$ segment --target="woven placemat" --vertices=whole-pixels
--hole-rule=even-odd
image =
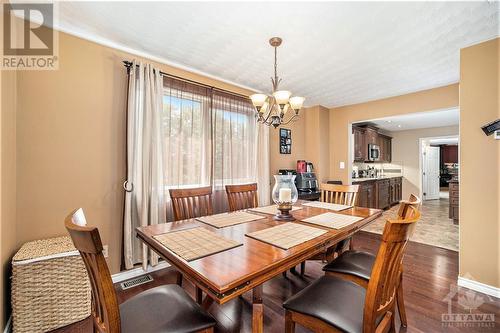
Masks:
[[[286,250],[315,238],[327,232],[326,230],[316,228],[296,223],[287,223],[269,228],[246,234],[246,236],[250,237],[269,244]]]
[[[364,219],[361,217],[334,213],[328,212],[308,218],[301,220],[304,222],[322,226],[335,229],[339,229]]]
[[[224,213],[197,218],[196,220],[217,228],[222,228],[235,225],[252,221],[258,220],[264,218],[262,216],[253,214],[243,211],[238,211],[229,213]]]
[[[312,202],[304,203],[303,206],[307,206],[319,208],[327,209],[335,211],[339,211],[347,209],[353,207],[350,205],[346,205],[331,203],[322,202],[318,201],[316,201]]]
[[[270,205],[268,206],[252,208],[249,209],[250,211],[268,214],[274,215],[279,212],[277,206],[278,205]],[[294,211],[302,209],[302,207],[298,206],[292,206],[292,210],[290,211]]]
[[[233,240],[225,238],[211,231],[201,227],[197,227],[167,233],[155,236],[153,237],[157,240],[164,246],[185,260],[190,261],[194,260],[234,248],[243,244]]]

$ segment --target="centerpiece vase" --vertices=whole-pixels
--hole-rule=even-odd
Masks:
[[[298,192],[295,183],[295,175],[274,175],[275,181],[272,193],[272,198],[276,205],[279,211],[275,216],[274,219],[280,221],[292,221],[296,219],[290,213],[292,209],[293,204],[297,202],[298,198]]]

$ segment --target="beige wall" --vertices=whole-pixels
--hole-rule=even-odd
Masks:
[[[8,318],[10,310],[9,298],[10,288],[10,261],[18,246],[16,235],[16,87],[17,73],[14,71],[6,71],[0,70],[0,170],[0,265],[1,269],[0,276],[0,331],[4,328]],[[0,4],[0,24],[2,24],[3,12],[3,5],[5,1],[2,0]],[[0,43],[3,43],[3,36],[0,36]]]
[[[495,287],[500,288],[500,246],[499,242],[500,228],[500,142],[484,135],[480,128],[484,124],[500,118],[500,50],[500,38],[491,41],[469,47],[461,50],[460,77],[460,104],[461,112],[460,137],[460,275],[465,276]]]
[[[424,138],[444,136],[455,135],[459,134],[459,126],[449,126],[445,127],[441,127],[399,131],[388,134],[393,137],[392,144],[392,160],[393,164],[401,165],[402,167],[403,180],[402,195],[403,198],[408,198],[410,194],[420,195],[421,190],[420,163],[419,139]]]
[[[127,75],[121,60],[135,58],[128,54],[62,33],[59,37],[59,71],[24,71],[18,73],[17,90],[18,103],[17,112],[17,239],[19,243],[31,240],[66,234],[63,225],[64,217],[74,208],[82,206],[87,214],[89,224],[98,226],[104,243],[109,245],[109,262],[112,273],[119,271],[120,267],[123,191],[121,187],[125,177],[125,110]],[[155,64],[166,72],[237,92],[247,94],[251,92],[214,80],[160,64]]]
[[[299,119],[281,127],[291,129],[292,133],[292,149],[291,154],[280,154],[279,149],[279,129],[270,128],[270,173],[271,177],[278,173],[278,169],[296,169],[296,161],[302,159],[312,162],[319,181],[327,181],[329,173],[329,110],[322,106],[315,106],[301,110]],[[275,184],[272,178],[271,184]]]
[[[330,109],[330,178],[342,180],[346,184],[349,178],[349,167],[351,158],[349,155],[349,142],[351,135],[348,126],[354,122],[377,119],[389,116],[428,111],[433,111],[443,109],[448,109],[459,105],[458,83],[452,85],[384,99],[358,104]],[[341,170],[339,166],[341,161],[345,162],[346,168]]]
[[[0,282],[0,329],[3,329],[6,322],[9,307],[8,302],[10,266],[9,265],[11,257],[17,249],[18,243],[16,236],[16,130],[16,71],[0,71],[1,98],[0,127],[0,238],[0,263],[1,267]]]

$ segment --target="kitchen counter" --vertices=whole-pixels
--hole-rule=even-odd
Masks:
[[[352,181],[353,184],[361,182],[370,181],[380,180],[387,179],[397,178],[401,178],[403,176],[382,176],[384,177],[370,178],[366,177],[362,178],[353,178]]]

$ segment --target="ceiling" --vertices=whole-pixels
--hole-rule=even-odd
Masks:
[[[459,108],[454,108],[452,109],[442,110],[422,112],[408,114],[383,118],[374,120],[370,120],[366,122],[362,122],[362,124],[370,124],[386,131],[392,132],[406,130],[437,127],[451,126],[455,126],[459,125]]]
[[[60,2],[59,28],[64,31],[129,50],[193,69],[257,90],[267,92],[271,89],[270,77],[273,70],[273,51],[267,42],[271,36],[281,36],[284,41],[278,52],[278,70],[283,79],[281,88],[306,97],[306,105],[339,106],[392,96],[459,82],[459,49],[500,35],[499,20],[499,2],[314,2],[237,3],[205,2]]]

